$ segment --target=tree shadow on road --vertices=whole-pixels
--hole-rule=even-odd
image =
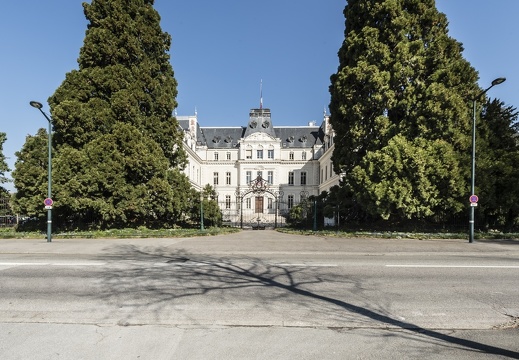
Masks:
[[[113,253],[117,259],[113,268],[103,280],[103,291],[96,295],[119,306],[142,307],[153,309],[159,313],[162,307],[176,303],[188,302],[194,297],[203,297],[209,294],[216,296],[223,302],[233,302],[236,295],[242,299],[259,300],[267,308],[276,300],[290,301],[291,306],[306,307],[309,313],[314,314],[317,310],[329,314],[335,310],[344,321],[348,315],[357,321],[374,322],[381,327],[402,329],[418,334],[422,337],[438,340],[444,345],[451,344],[473,351],[519,359],[519,353],[427,329],[393,317],[382,307],[378,308],[366,298],[362,305],[328,296],[322,289],[323,284],[346,287],[352,293],[363,293],[361,281],[337,276],[325,269],[271,262],[255,258],[239,256],[217,257],[194,254],[183,251],[172,251],[165,248],[141,248],[131,245],[117,247]],[[125,266],[118,269],[116,264],[122,260],[126,262]],[[329,293],[338,294],[334,291]]]

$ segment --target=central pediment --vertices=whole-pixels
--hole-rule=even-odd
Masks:
[[[262,141],[267,142],[272,141],[276,141],[278,140],[274,137],[268,134],[259,132],[255,132],[257,133],[253,133],[245,138],[244,137],[244,141]]]

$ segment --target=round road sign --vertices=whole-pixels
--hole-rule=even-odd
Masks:
[[[44,205],[47,206],[52,206],[53,204],[53,200],[50,198],[46,198],[44,201]]]
[[[479,199],[477,195],[471,195],[469,199],[471,203],[477,203]]]

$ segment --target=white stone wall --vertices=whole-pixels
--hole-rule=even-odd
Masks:
[[[236,191],[245,191],[248,187],[247,178],[247,172],[251,172],[251,180],[256,179],[258,171],[262,172],[263,179],[268,180],[268,172],[271,171],[273,175],[272,192],[282,190],[285,202],[289,195],[293,195],[296,205],[301,199],[301,194],[316,195],[339,183],[339,176],[330,169],[333,146],[330,141],[324,146],[311,143],[306,147],[293,147],[282,145],[283,141],[262,133],[255,133],[244,139],[237,140],[238,146],[224,149],[211,149],[199,143],[195,146],[196,140],[196,123],[190,117],[190,129],[186,132],[184,146],[188,155],[188,165],[184,171],[195,188],[199,190],[208,184],[214,187],[218,194],[218,199],[222,204],[229,194],[233,208],[236,202]],[[328,134],[328,140],[334,136],[329,125],[325,124]],[[306,172],[306,184],[301,184],[301,172]],[[274,150],[274,158],[270,159],[268,155],[268,150]],[[293,184],[289,184],[289,172],[293,172]],[[263,157],[259,160],[257,150],[263,150]],[[215,173],[218,173],[218,184],[215,186]],[[227,173],[230,173],[230,184],[227,184]],[[215,160],[215,153],[218,153],[218,160]],[[229,152],[230,160],[226,157]]]

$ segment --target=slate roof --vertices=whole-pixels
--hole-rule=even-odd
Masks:
[[[204,137],[204,143],[208,148],[212,148],[229,149],[237,146],[238,141],[242,138],[244,131],[244,127],[208,127],[206,128],[202,127],[201,131]]]
[[[324,140],[324,132],[322,126],[273,126],[269,129],[265,129],[258,125],[258,131],[251,131],[250,126],[234,127],[200,127],[197,122],[197,140],[200,145],[204,145],[211,149],[229,149],[237,147],[239,140],[254,132],[259,132],[272,133],[272,129],[276,138],[280,139],[282,148],[306,148],[322,144]],[[181,128],[186,132],[189,128],[189,120],[180,119],[178,122]]]

